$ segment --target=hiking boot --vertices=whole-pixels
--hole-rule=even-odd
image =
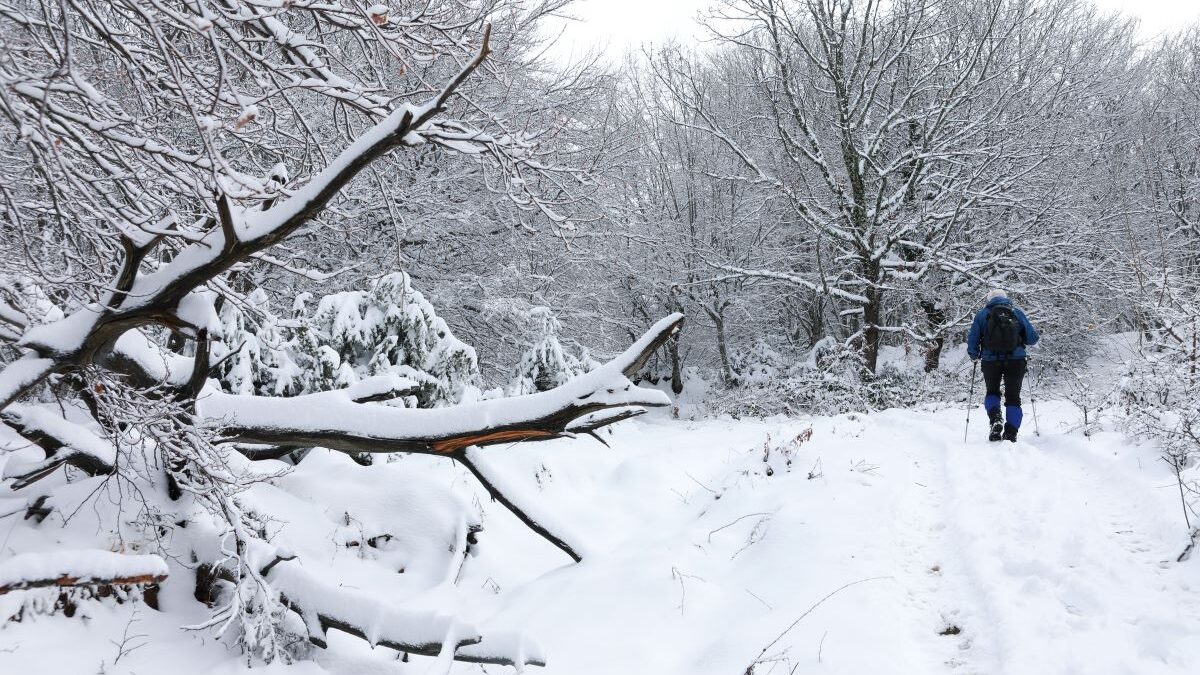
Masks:
[[[1015,443],[1017,439],[1018,429],[1012,425],[1006,424],[1003,429],[1003,439]]]
[[[1002,441],[1004,426],[1001,422],[995,422],[991,424],[988,440],[992,442]]]
[[[1003,418],[999,409],[988,410],[990,425],[989,441],[996,442],[1002,439],[1004,425]]]

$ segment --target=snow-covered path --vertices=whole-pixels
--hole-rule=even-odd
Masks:
[[[844,584],[768,649],[756,673],[781,672],[1021,674],[1191,673],[1200,670],[1200,561],[1173,564],[1186,539],[1171,475],[1150,449],[1131,447],[1115,433],[1088,438],[1062,431],[1071,421],[1071,410],[1043,403],[1042,435],[1014,444],[962,443],[962,411],[931,413],[900,411],[791,422],[644,422],[617,431],[613,452],[569,446],[521,449],[540,466],[541,486],[530,491],[559,521],[586,535],[595,551],[586,562],[530,578],[529,563],[558,564],[532,543],[521,560],[504,569],[510,548],[488,551],[475,569],[507,592],[498,619],[520,623],[544,645],[551,659],[545,673],[739,674],[799,616]],[[488,535],[500,540],[523,537],[514,527],[498,526]],[[811,440],[788,443],[811,426]],[[783,449],[795,450],[789,469]],[[767,436],[773,449],[763,461]]]
[[[1200,580],[1200,569],[1195,563],[1173,564],[1183,547],[1182,517],[1172,482],[1164,467],[1151,456],[1126,451],[1117,437],[1101,437],[1093,443],[1076,436],[1050,435],[974,458],[950,449],[944,460],[948,537],[957,546],[963,567],[959,572],[973,589],[979,614],[961,619],[988,649],[986,673],[1156,673],[1195,672],[1200,663],[1200,597],[1194,587]]]
[[[978,417],[969,443],[962,443],[962,409],[933,412],[895,410],[877,414],[769,421],[638,419],[616,426],[608,448],[585,438],[489,449],[484,459],[516,496],[559,531],[586,545],[585,562],[574,565],[487,497],[465,473],[448,463],[413,457],[395,465],[360,467],[341,455],[327,454],[288,479],[299,500],[319,488],[325,501],[383,522],[406,505],[362,489],[364,482],[413,477],[450,484],[487,510],[476,556],[467,559],[456,587],[445,583],[411,600],[462,613],[486,628],[518,628],[541,644],[549,662],[543,675],[741,675],[758,659],[754,673],[945,675],[1178,675],[1200,672],[1200,557],[1176,564],[1187,538],[1173,477],[1153,448],[1132,446],[1114,432],[1083,438],[1070,405],[1041,403],[1041,436],[1029,432],[1018,444],[988,444]],[[180,675],[245,672],[245,661],[220,643],[178,627],[206,617],[186,583],[164,586],[164,613],[126,605],[96,605],[88,622],[59,615],[7,625],[0,633],[0,672],[157,672],[156,665],[169,661]],[[259,668],[256,673],[417,675],[431,672],[428,658],[401,662],[393,652],[331,630],[329,650],[314,653],[317,662]],[[316,501],[312,507],[284,509],[317,551],[338,523],[324,520]],[[115,649],[131,626],[148,637],[145,647],[114,664]],[[382,589],[392,573],[380,566],[373,577],[354,577],[354,587]],[[511,673],[511,668],[456,663],[454,674]],[[30,532],[49,539],[63,532],[43,526]]]

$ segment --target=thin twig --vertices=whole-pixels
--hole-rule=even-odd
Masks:
[[[707,537],[707,541],[711,544],[712,537],[715,533],[732,526],[747,518],[757,516],[769,516],[773,514],[765,512],[757,512],[744,515],[727,524],[710,531]]]
[[[806,610],[782,632],[762,649],[745,671],[745,675],[753,675],[754,667],[768,651],[800,623],[806,617],[827,601],[841,592],[853,586],[870,581],[892,579],[893,577],[887,576],[885,577],[875,577],[862,579],[845,584],[826,595]]]

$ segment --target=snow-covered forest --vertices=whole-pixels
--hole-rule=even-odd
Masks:
[[[668,675],[1198,673],[1200,665],[1200,394],[1200,23],[1147,38],[1135,19],[1082,0],[716,0],[696,17],[698,38],[564,58],[557,48],[572,0],[0,0],[0,673],[528,673]],[[999,288],[1033,325],[1013,443],[989,443],[984,399],[990,337],[968,345],[968,328]]]

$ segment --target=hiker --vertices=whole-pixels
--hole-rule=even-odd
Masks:
[[[986,306],[976,314],[969,332],[967,342],[968,355],[973,361],[981,359],[986,391],[984,406],[990,421],[989,441],[1007,440],[1015,443],[1022,419],[1020,392],[1027,365],[1025,347],[1038,343],[1039,335],[1022,311],[1014,306],[1004,290],[994,289],[988,293]],[[1001,381],[1004,386],[1004,414],[1001,413]]]

